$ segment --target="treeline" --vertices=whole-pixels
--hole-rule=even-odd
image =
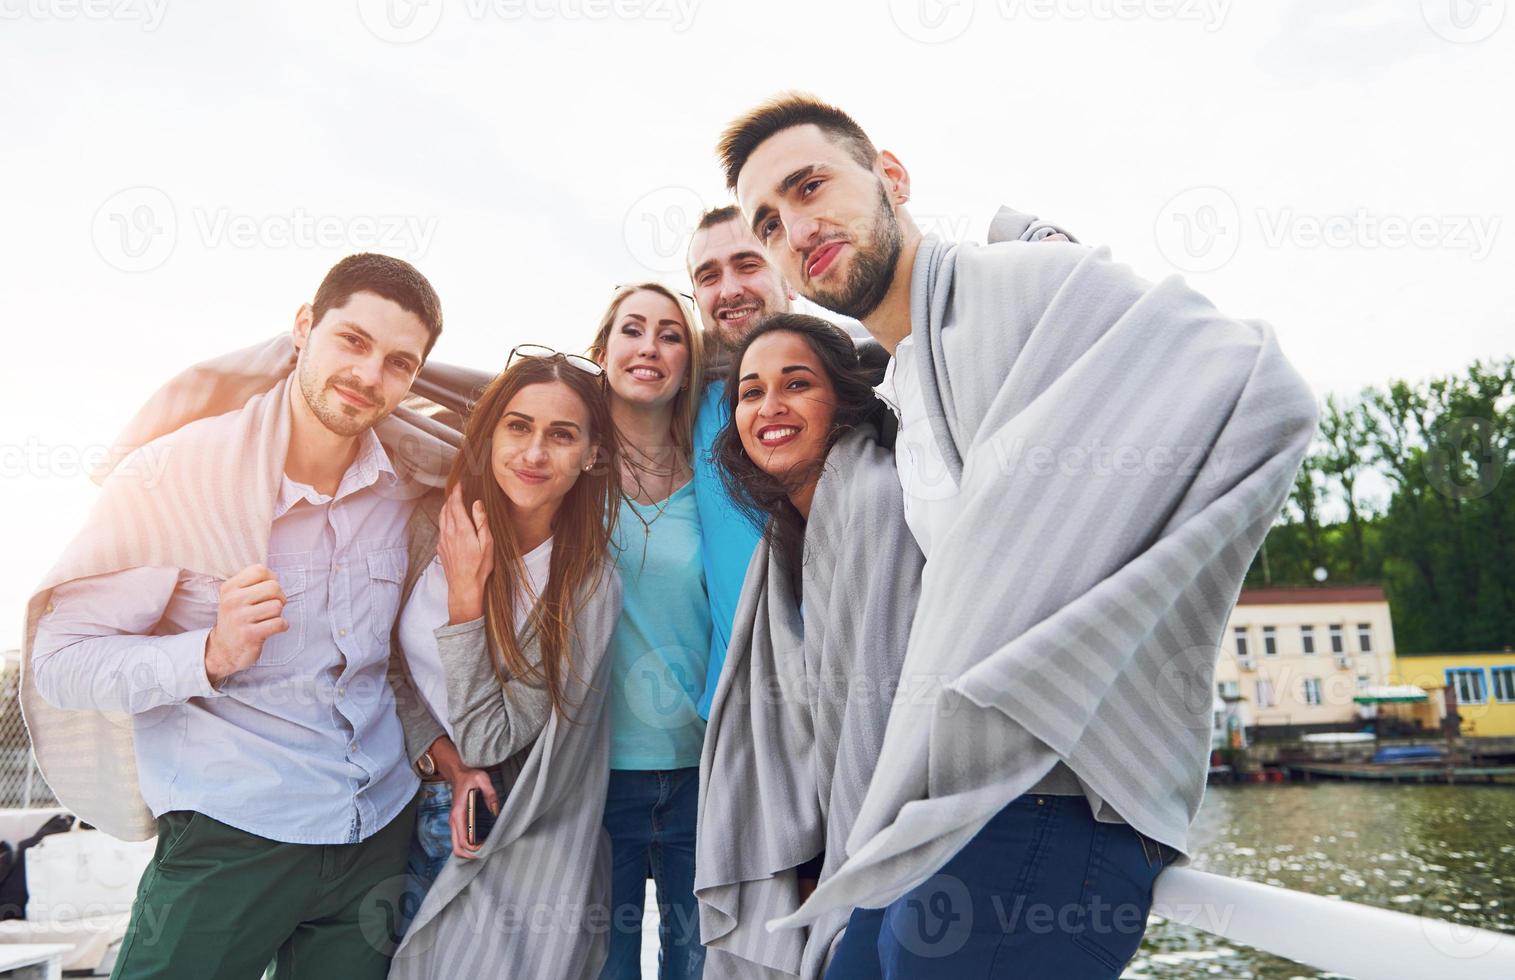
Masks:
[[[1400,381],[1362,391],[1355,399],[1326,398],[1316,439],[1281,516],[1247,575],[1247,586],[1313,584],[1322,568],[1329,583],[1382,582],[1390,598],[1397,648],[1403,652],[1501,650],[1515,641],[1515,360],[1475,364],[1461,374],[1416,383]]]

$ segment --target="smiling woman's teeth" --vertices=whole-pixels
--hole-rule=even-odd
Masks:
[[[761,442],[772,442],[787,438],[798,433],[798,428],[776,428],[763,431],[759,437]]]
[[[633,376],[647,380],[656,380],[661,379],[662,375],[658,372],[644,368],[634,368],[629,371]]]

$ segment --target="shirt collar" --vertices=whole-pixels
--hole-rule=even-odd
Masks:
[[[275,505],[273,516],[276,520],[302,500],[317,506],[329,503],[383,482],[386,486],[398,481],[398,475],[376,433],[371,428],[364,431],[359,438],[359,452],[343,476],[334,496],[322,495],[312,486],[294,481],[285,474],[281,478],[279,495]]]
[[[884,374],[879,385],[874,388],[876,394],[889,408],[897,418],[902,418],[902,408],[896,382],[896,373],[900,358],[909,352],[911,338],[907,336],[897,343],[894,353],[887,362]]]

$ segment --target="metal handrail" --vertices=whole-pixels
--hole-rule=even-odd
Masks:
[[[1325,971],[1365,980],[1509,980],[1515,976],[1515,935],[1392,911],[1175,866],[1158,875],[1152,914]]]

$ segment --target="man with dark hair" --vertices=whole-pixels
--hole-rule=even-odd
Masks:
[[[295,372],[236,411],[192,422],[146,444],[115,466],[88,524],[66,551],[29,606],[23,702],[45,776],[63,804],[107,832],[134,840],[157,834],[157,849],[142,879],[114,977],[258,977],[273,959],[280,977],[383,977],[388,968],[389,908],[397,897],[413,827],[417,785],[389,683],[390,637],[406,569],[405,527],[421,488],[399,475],[374,430],[405,397],[442,327],[441,303],[423,275],[403,260],[361,254],[338,262],[294,319]]]
[[[810,96],[790,94],[761,105],[730,124],[717,149],[746,223],[779,273],[807,299],[859,320],[892,355],[880,392],[899,418],[906,452],[896,452],[907,523],[927,559],[920,599],[880,759],[846,848],[847,859],[779,929],[804,925],[835,909],[855,908],[828,977],[1118,976],[1140,943],[1157,873],[1183,854],[1207,774],[1209,697],[1196,707],[1182,692],[1212,690],[1217,644],[1246,569],[1288,491],[1314,429],[1314,400],[1264,325],[1226,318],[1175,277],[1153,286],[1110,260],[1108,251],[1061,243],[1033,249],[998,227],[990,245],[952,244],[921,233],[908,211],[911,176],[895,154],[878,150],[851,116]]]
[[[330,310],[344,306],[355,292],[368,292],[392,302],[418,318],[426,330],[428,336],[421,356],[428,357],[442,331],[442,316],[439,298],[430,283],[415,267],[404,261],[377,253],[359,253],[342,259],[327,272],[311,303],[311,315],[313,323],[320,323]]]
[[[718,432],[726,424],[725,380],[734,346],[764,317],[789,311],[795,295],[772,265],[733,204],[704,212],[691,239],[687,257],[693,292],[704,325],[706,384],[694,430],[693,480],[701,527],[701,550],[712,621],[711,642],[705,689],[696,709],[707,719],[725,658],[748,565],[759,540],[760,530],[731,499],[710,451]]]

